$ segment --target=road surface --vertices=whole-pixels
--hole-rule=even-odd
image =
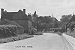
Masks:
[[[13,42],[6,43],[4,44],[0,44],[0,50],[73,50],[72,46],[66,41],[68,40],[65,40],[63,36],[60,36],[56,34],[50,33],[44,33],[44,35],[36,35],[32,38],[30,38],[26,39]]]

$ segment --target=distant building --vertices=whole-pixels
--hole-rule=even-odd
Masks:
[[[7,12],[6,10],[2,9],[1,10],[1,21],[5,20],[6,19],[10,21],[14,21],[19,24],[19,25],[24,27],[25,31],[25,32],[29,32],[31,25],[32,27],[31,16],[27,16],[26,11],[26,9],[24,9],[22,10],[24,11],[20,10],[17,12]]]

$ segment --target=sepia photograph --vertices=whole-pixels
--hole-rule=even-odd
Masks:
[[[0,50],[75,50],[75,0],[0,0]]]

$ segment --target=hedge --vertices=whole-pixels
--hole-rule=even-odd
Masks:
[[[14,36],[16,36],[20,34],[24,33],[24,31],[23,27],[18,26],[14,25],[0,25],[0,38],[4,38]]]

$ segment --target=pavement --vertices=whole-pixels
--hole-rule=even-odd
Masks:
[[[68,38],[66,38],[67,37],[66,35],[60,36],[58,34],[53,34],[53,33],[45,33],[43,35],[36,35],[34,37],[31,38],[25,39],[24,40],[15,41],[15,42],[9,42],[9,43],[0,44],[0,50],[73,50],[72,46],[70,44],[66,39],[68,39]],[[66,38],[66,39],[65,39]]]
[[[75,38],[71,36],[64,34],[63,35],[63,36],[70,44],[73,48],[75,50]]]

